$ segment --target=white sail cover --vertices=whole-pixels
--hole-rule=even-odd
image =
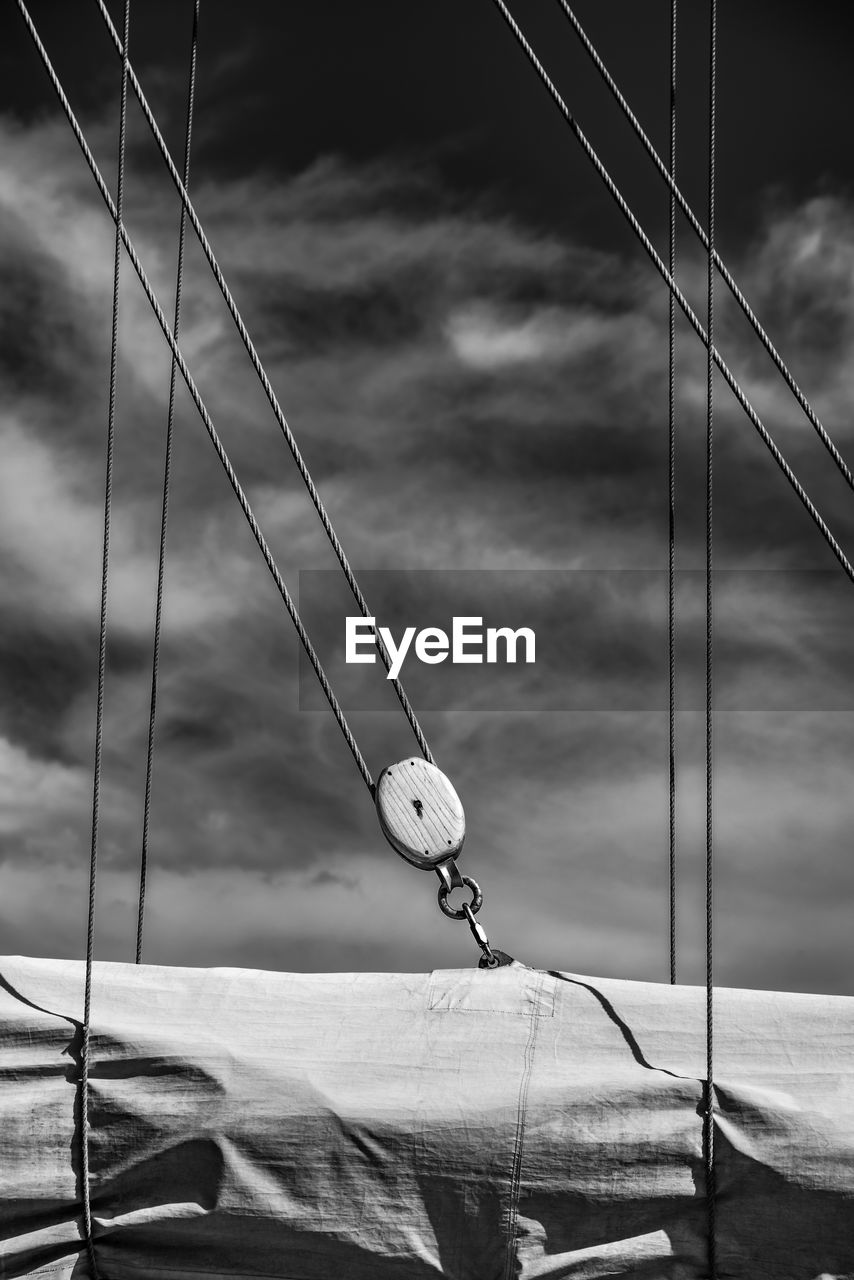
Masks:
[[[519,966],[412,974],[290,974],[95,963],[93,988],[90,1089],[90,1179],[96,1255],[102,1280],[391,1280],[640,1277],[691,1280],[708,1275],[701,1108],[705,1058],[705,1003],[702,989],[551,974]],[[854,1276],[854,999],[718,989],[715,999],[717,1257],[720,1280],[821,1280]],[[14,958],[0,961],[0,1167],[2,1230],[0,1276],[79,1280],[90,1275],[82,1231],[78,1100],[83,966],[76,962]]]

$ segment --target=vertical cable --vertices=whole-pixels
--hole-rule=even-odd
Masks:
[[[704,230],[658,154],[634,113],[566,0],[557,0],[558,4],[604,82],[610,91],[660,175],[668,184],[689,224],[705,249],[709,247]],[[779,354],[720,256],[715,253],[715,261],[718,270],[756,335],[840,471],[849,487],[854,488],[854,476]]]
[[[669,428],[668,480],[669,484],[668,621],[669,693],[669,921],[670,943],[670,983],[676,984],[676,758],[675,735],[675,445],[675,296],[669,291],[669,388],[668,392]],[[676,168],[676,142],[677,0],[671,0],[670,123],[669,172],[675,184]],[[676,259],[676,198],[671,190],[669,238],[669,270],[671,279],[675,279]]]
[[[81,1149],[83,1214],[86,1243],[93,1280],[98,1280],[99,1275],[94,1247],[89,1180],[89,1114],[88,1110],[89,1054],[97,863],[100,803],[107,626],[107,609],[117,374],[120,271],[122,244],[121,238],[126,134],[130,0],[124,0],[124,53],[122,69],[117,191],[117,210],[114,267],[104,514],[95,753],[85,973],[84,1012],[81,1054]]]
[[[714,1158],[713,1000],[713,659],[713,425],[714,357],[715,188],[716,126],[716,0],[710,0],[709,123],[708,224],[707,401],[706,465],[706,1030],[707,1052],[704,1119],[704,1149],[708,1219],[708,1263],[711,1280],[716,1279],[716,1190]]]
[[[568,127],[593,166],[658,272],[673,293],[689,323],[704,344],[708,341],[706,332],[682,291],[673,280],[665,263],[658,253],[603,163],[575,119],[503,0],[493,0],[495,4]],[[849,579],[854,583],[854,568],[770,435],[730,369],[718,351],[713,350],[714,361],[741,407],[761,438]],[[680,205],[687,216],[689,209],[680,201]],[[23,0],[16,0],[20,8],[25,9]],[[722,263],[717,259],[717,265],[720,270]]]
[[[359,587],[353,570],[348,560],[292,431],[283,413],[270,381],[209,242],[178,173],[134,70],[130,68],[130,82],[186,210],[189,219],[255,371],[264,390],[278,424],[341,567],[348,585],[364,618],[374,616]],[[434,757],[412,706],[399,679],[388,677],[425,759],[430,763],[435,763]],[[120,55],[122,50],[119,38],[103,0],[96,0],[114,44]],[[375,645],[386,671],[390,671],[392,660],[379,632],[375,631]],[[365,768],[360,764],[360,770],[367,779]],[[17,0],[19,7],[25,7],[22,0]]]
[[[156,602],[144,806],[135,961],[141,964],[149,844],[154,750],[165,572],[166,544],[173,447],[177,362],[173,352],[171,365],[167,423]],[[183,175],[183,187],[188,190],[196,76],[198,31],[200,0],[194,0],[190,63],[188,83]],[[186,210],[182,203],[179,228],[176,289],[173,331],[176,342],[179,336],[185,248]]]
[[[103,200],[112,218],[121,228],[122,242],[158,323],[174,355],[186,386],[271,575],[361,775],[373,798],[375,789],[371,774],[289,592],[234,469],[209,414],[126,229],[119,220],[116,206],[33,22],[24,0],[16,0],[20,12]],[[132,84],[131,70],[129,66],[129,79]],[[854,581],[854,567],[850,574]]]

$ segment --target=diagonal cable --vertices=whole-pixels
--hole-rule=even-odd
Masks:
[[[141,851],[135,962],[141,964],[149,845],[154,751],[165,573],[166,545],[173,447],[177,363],[174,354],[171,363],[167,423],[155,617],[144,805],[142,843]],[[193,19],[188,83],[183,178],[185,189],[189,184],[189,175],[195,91],[200,0],[193,0]],[[186,212],[182,206],[180,215],[176,277],[176,293],[173,326],[173,333],[177,343],[180,326],[186,232]]]
[[[374,784],[369,770],[284,581],[199,392],[129,236],[118,216],[116,207],[26,6],[25,0],[17,0],[18,7],[101,195],[113,219],[118,225],[124,246],[180,371],[229,481],[295,627],[297,632],[366,785],[373,796]]]
[[[669,370],[668,383],[668,605],[669,811],[669,909],[670,983],[676,984],[676,755],[675,689],[676,677],[675,650],[675,510],[676,493],[675,470],[676,429],[675,410],[675,326],[676,314],[674,293],[669,290],[668,299]],[[670,172],[675,178],[676,162],[676,146],[677,0],[671,0],[670,119]],[[669,274],[675,280],[676,266],[676,201],[671,191],[669,234]]]
[[[631,108],[566,0],[557,0],[558,4],[641,142],[706,251],[711,252],[713,262],[751,326],[822,442],[850,487],[854,488],[854,476],[780,355],[726,266],[707,236],[701,225],[676,184],[675,177],[664,164]]]
[[[361,613],[365,618],[373,616],[359,587],[352,569],[280,405],[251,338],[164,140],[133,68],[129,65],[129,80],[178,193],[252,364],[264,390],[286,442]],[[398,678],[392,678],[391,683],[423,754],[430,763],[434,763],[433,755],[403,687]],[[104,0],[96,1],[120,57],[123,50],[122,42],[110,18]],[[375,629],[375,644],[387,672],[391,669],[391,659],[379,633]]]
[[[89,1144],[89,1082],[91,1011],[100,802],[102,764],[110,545],[118,360],[118,345],[123,203],[127,124],[127,51],[122,64],[117,172],[116,225],[114,260],[104,510],[95,745],[93,777],[93,795],[84,990],[84,1009],[81,1046],[81,1174],[85,1241],[93,1280],[98,1280],[99,1271],[95,1252],[91,1206]],[[124,11],[125,52],[129,44],[130,0],[125,0]]]
[[[707,274],[707,421],[706,444],[706,647],[705,660],[706,694],[705,714],[706,816],[706,891],[705,895],[706,955],[706,1070],[703,1136],[706,1188],[708,1268],[711,1280],[716,1280],[716,1174],[714,1159],[713,951],[713,680],[714,673],[713,624],[713,531],[714,360],[714,295],[715,273],[714,253],[716,172],[717,0],[710,0],[708,184],[708,216],[709,240]]]
[[[734,395],[803,505],[849,579],[854,583],[854,569],[735,378],[716,348],[709,342],[705,329],[676,283],[594,149],[580,128],[510,12],[504,0],[493,0],[571,130],[661,276],[673,294],[691,325],[705,346],[711,346],[714,361]]]

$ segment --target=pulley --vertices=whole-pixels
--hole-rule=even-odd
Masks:
[[[465,817],[461,801],[446,775],[434,765],[421,758],[409,758],[383,769],[376,786],[376,802],[381,828],[392,847],[411,864],[421,869],[437,869],[441,864],[453,861],[460,852],[465,838]]]
[[[462,804],[451,782],[439,768],[422,758],[412,757],[389,766],[382,771],[376,785],[375,800],[381,828],[386,838],[398,854],[416,868],[436,871],[441,882],[438,893],[439,907],[450,918],[468,921],[471,931],[483,953],[481,967],[496,967],[510,962],[509,958],[499,959],[491,949],[483,927],[474,919],[484,900],[479,886],[473,878],[461,875],[456,862],[465,840],[465,817]],[[449,893],[456,888],[469,888],[473,898],[459,910],[454,908],[447,901]]]

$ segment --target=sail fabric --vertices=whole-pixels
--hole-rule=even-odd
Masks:
[[[609,1276],[699,1280],[709,1274],[701,1114],[705,1068],[705,995],[701,989],[542,972],[521,966],[414,974],[294,974],[95,963],[93,981],[89,1094],[91,1199],[97,1262],[102,1280],[435,1280],[589,1280]],[[854,1277],[854,999],[720,989],[715,992],[715,1134],[717,1263],[720,1280],[828,1280]],[[79,961],[0,959],[0,1277],[90,1278],[82,1225],[80,1170],[80,1053],[84,971]]]

